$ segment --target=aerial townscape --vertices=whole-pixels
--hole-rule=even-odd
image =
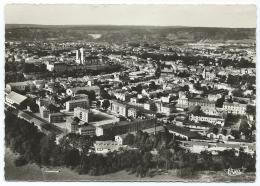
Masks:
[[[256,54],[255,29],[248,28],[164,27],[132,26],[66,26],[20,25],[5,24],[5,113],[6,179],[15,179],[11,171],[12,166],[18,171],[27,166],[35,166],[46,176],[34,179],[91,180],[152,180],[181,181],[185,180],[212,181],[255,181],[256,147]],[[226,173],[233,170],[239,170],[241,174],[231,176]],[[68,173],[75,176],[66,177]],[[59,174],[65,176],[54,178]]]

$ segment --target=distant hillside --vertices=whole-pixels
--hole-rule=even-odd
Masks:
[[[23,41],[30,40],[69,40],[73,41],[77,40],[100,41],[114,42],[137,41],[148,41],[159,42],[163,41],[170,42],[178,41],[187,42],[210,41],[221,41],[219,42],[230,40],[248,40],[254,43],[255,39],[255,28],[229,28],[195,27],[167,27],[145,26],[76,26],[66,26],[32,25],[18,25],[6,24],[6,40],[19,40]],[[87,34],[101,34],[101,38],[96,39]]]

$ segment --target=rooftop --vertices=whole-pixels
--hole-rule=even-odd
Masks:
[[[20,104],[27,99],[27,97],[17,93],[13,91],[12,91],[5,97],[8,99],[10,99],[15,103],[19,105]]]

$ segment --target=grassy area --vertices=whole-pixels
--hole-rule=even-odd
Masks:
[[[176,170],[172,170],[167,173],[162,173],[153,177],[138,178],[134,174],[130,174],[125,171],[120,171],[115,173],[99,176],[79,175],[75,172],[67,168],[62,167],[54,168],[47,168],[45,167],[41,168],[35,164],[30,164],[23,166],[17,168],[14,164],[14,160],[17,155],[12,152],[7,148],[5,151],[5,179],[8,181],[172,181],[174,182],[179,181],[183,181],[188,182],[186,181],[197,182],[253,182],[255,179],[255,173],[247,173],[241,176],[230,177],[223,171],[215,172],[211,171],[207,171],[199,172],[198,176],[191,179],[183,179],[176,176]],[[48,170],[60,170],[60,172],[45,172],[46,168]]]

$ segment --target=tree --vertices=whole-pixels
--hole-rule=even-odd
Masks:
[[[160,78],[161,74],[161,67],[159,65],[156,69],[155,73],[155,77],[158,78]]]
[[[155,90],[157,88],[155,82],[153,81],[151,81],[149,85],[149,88],[153,90]]]
[[[191,114],[198,116],[196,115],[202,115],[203,113],[201,109],[201,106],[198,105],[196,106],[192,109]]]
[[[48,110],[52,113],[54,113],[59,112],[59,108],[52,104],[49,104],[47,107]]]
[[[135,140],[135,136],[134,135],[129,133],[130,134],[127,134],[124,140],[124,144],[129,145],[133,145]]]
[[[251,105],[247,105],[246,112],[246,113],[250,115],[254,115],[255,117],[256,113],[256,107]]]
[[[246,120],[242,119],[240,125],[239,131],[243,133],[244,134],[246,135],[244,136],[248,136],[251,132],[250,127]]]
[[[216,103],[215,104],[216,107],[222,108],[223,106],[223,104],[225,100],[224,96],[223,98],[221,98],[217,99]]]
[[[183,85],[185,86],[181,87],[180,91],[189,91],[189,86],[187,85]]]
[[[101,106],[101,102],[98,100],[96,103],[96,107],[99,108]]]
[[[150,106],[150,110],[156,112],[157,112],[157,108],[155,104],[156,103],[151,103]]]
[[[104,100],[102,104],[102,106],[106,111],[110,105],[110,101],[108,100]]]
[[[88,95],[89,101],[92,102],[92,101],[96,100],[96,95],[95,91],[91,90],[92,91],[83,90],[79,90],[78,89],[77,94],[83,94]]]
[[[244,97],[243,92],[241,89],[236,89],[232,91],[233,96],[236,97]]]

